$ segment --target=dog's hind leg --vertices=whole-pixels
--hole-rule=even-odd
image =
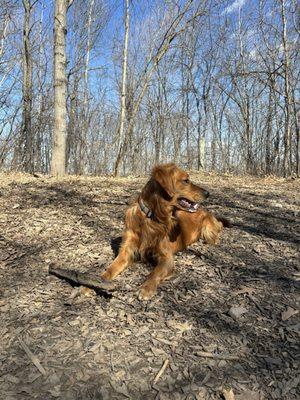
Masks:
[[[135,254],[137,252],[138,248],[139,239],[137,234],[136,234],[131,230],[126,230],[123,237],[122,242],[119,253],[117,257],[113,262],[107,269],[106,271],[101,274],[101,278],[105,280],[113,280],[117,276],[125,269],[133,263]]]
[[[203,219],[201,223],[199,228],[200,230],[200,236],[206,243],[211,244],[216,244],[220,241],[219,240],[223,226],[223,224],[216,219],[212,214],[208,213],[207,214]]]

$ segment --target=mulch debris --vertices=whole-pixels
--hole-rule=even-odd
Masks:
[[[299,180],[287,180],[271,177],[263,179],[204,173],[193,173],[193,180],[207,187],[212,194],[204,206],[210,210],[231,220],[233,227],[225,230],[219,246],[208,246],[199,242],[175,257],[176,273],[172,279],[161,286],[155,298],[145,303],[138,300],[136,291],[152,267],[138,263],[124,272],[116,281],[118,288],[109,299],[83,287],[73,287],[67,282],[47,273],[50,264],[96,276],[113,260],[118,250],[126,206],[146,181],[144,177],[115,178],[69,177],[62,179],[21,174],[0,174],[0,398],[7,400],[44,399],[101,399],[105,400],[122,399],[190,400],[211,399],[260,400],[265,399],[296,400],[300,397],[299,350],[299,284],[300,276],[299,253],[300,213]]]

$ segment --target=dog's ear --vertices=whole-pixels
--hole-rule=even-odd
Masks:
[[[158,165],[153,168],[152,172],[152,176],[169,196],[172,197],[175,195],[175,189],[173,173],[173,164],[169,164],[171,165]]]

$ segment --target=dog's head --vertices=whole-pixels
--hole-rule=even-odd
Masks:
[[[160,187],[164,199],[169,201],[176,208],[190,212],[196,212],[199,207],[199,203],[207,198],[209,195],[208,191],[194,184],[190,181],[188,173],[178,167],[175,164],[171,163],[170,164],[158,165],[153,168],[152,174],[152,178]]]

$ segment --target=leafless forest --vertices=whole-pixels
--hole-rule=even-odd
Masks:
[[[299,111],[300,67],[299,53],[300,0],[0,0],[0,399],[7,400],[299,400],[299,369],[300,206],[299,199],[300,155]],[[112,291],[89,291],[50,274],[53,267],[92,277],[95,282],[117,256],[124,227],[124,216],[129,204],[139,195],[153,164],[174,161],[189,172],[192,181],[209,191],[210,196],[202,206],[214,214],[228,219],[232,227],[224,229],[219,245],[206,245],[202,239],[175,255],[175,275],[160,286],[156,296],[146,302],[138,300],[138,291],[152,267],[140,260],[113,282]]]
[[[299,3],[295,0],[198,0],[174,1],[154,0],[150,1],[74,0],[0,0],[0,169],[5,170],[62,174],[138,174],[147,172],[153,164],[172,160],[189,169],[253,174],[300,175],[299,95]]]

